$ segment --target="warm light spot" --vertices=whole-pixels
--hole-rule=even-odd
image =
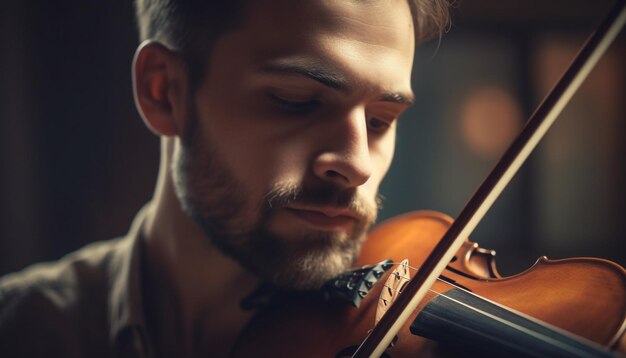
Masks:
[[[464,142],[474,155],[486,158],[491,158],[501,155],[511,143],[519,131],[523,122],[520,106],[513,96],[505,90],[497,87],[483,87],[472,90],[461,102],[459,115],[462,137]]]

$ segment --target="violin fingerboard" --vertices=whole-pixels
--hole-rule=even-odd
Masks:
[[[615,357],[614,353],[597,344],[508,309],[503,306],[483,299],[469,292],[459,289],[453,289],[432,299],[417,316],[410,328],[412,334],[448,344],[469,347],[477,352],[516,357]]]

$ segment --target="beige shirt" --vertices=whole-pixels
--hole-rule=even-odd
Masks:
[[[140,230],[146,211],[142,210],[137,216],[127,236],[109,241],[93,243],[54,262],[37,264],[18,272],[0,278],[0,357],[152,357],[155,351],[149,341],[143,313],[141,285],[141,266],[142,242]]]

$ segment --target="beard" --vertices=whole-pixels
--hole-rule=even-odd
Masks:
[[[219,153],[210,139],[201,137],[196,111],[190,119],[191,125],[174,151],[171,170],[175,191],[184,212],[188,215],[202,228],[210,242],[265,282],[286,289],[315,289],[351,267],[358,257],[368,229],[376,219],[379,199],[370,200],[358,194],[355,188],[346,189],[329,183],[306,187],[298,183],[275,183],[256,201],[246,186],[233,175],[227,164],[220,160]],[[277,212],[291,204],[308,205],[348,209],[357,216],[350,231],[325,231],[302,227],[299,232],[286,237],[272,231],[270,225]]]

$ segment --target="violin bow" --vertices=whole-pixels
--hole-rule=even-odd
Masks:
[[[462,210],[439,242],[397,299],[362,343],[352,357],[356,358],[381,356],[437,279],[460,248],[465,239],[469,236],[539,142],[626,23],[626,0],[618,0],[605,19],[587,41],[561,78],[532,115],[521,132],[504,154]]]

